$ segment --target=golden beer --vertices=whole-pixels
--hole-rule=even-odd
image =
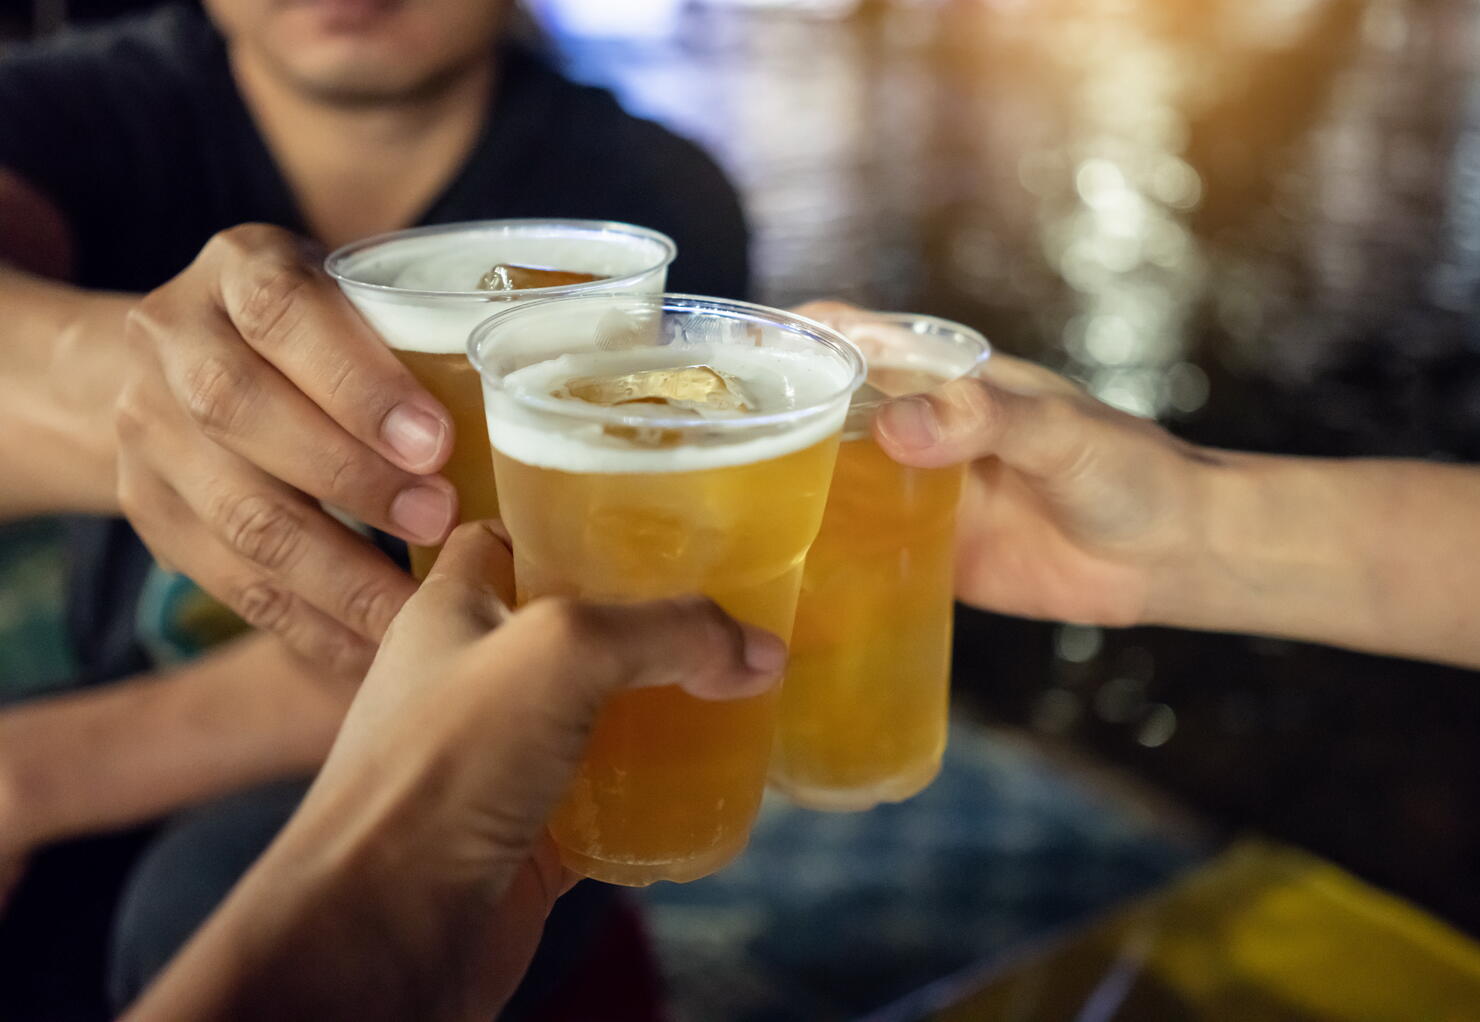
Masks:
[[[800,805],[825,810],[857,810],[908,798],[927,786],[939,770],[947,735],[953,599],[953,532],[965,467],[918,469],[894,463],[872,439],[872,418],[885,397],[922,392],[972,369],[988,352],[984,339],[966,328],[922,317],[878,317],[839,326],[861,346],[869,363],[869,393],[859,392],[850,413],[820,533],[807,559],[779,720],[771,782]]]
[[[459,522],[497,519],[499,512],[484,415],[481,382],[477,372],[469,363],[465,353],[443,354],[393,349],[396,356],[428,391],[449,410],[454,426],[454,449],[442,472],[459,493]],[[418,580],[426,578],[441,548],[409,545],[411,571]]]
[[[660,299],[571,299],[532,304],[494,318],[474,336],[474,358],[484,370],[489,429],[505,522],[513,539],[519,601],[556,594],[604,602],[634,602],[702,593],[738,619],[789,638],[806,554],[819,529],[849,392],[862,374],[858,354],[825,328],[758,306],[671,297]],[[672,687],[624,692],[611,702],[596,725],[586,760],[550,827],[566,866],[589,877],[625,885],[695,880],[723,866],[742,851],[762,797],[775,727],[776,693],[728,702],[706,701]],[[759,394],[753,407],[715,419],[644,396],[624,405],[597,405],[570,398],[573,378],[691,369],[714,366]],[[534,362],[519,355],[527,348],[544,351]],[[558,352],[540,338],[562,338]],[[634,347],[611,349],[613,336]]]
[[[467,334],[499,305],[535,299],[600,291],[652,293],[661,291],[676,248],[666,236],[647,229],[597,221],[549,220],[502,220],[421,228],[374,237],[338,250],[327,259],[326,268],[356,308],[424,387],[448,409],[454,424],[454,449],[442,473],[459,492],[459,522],[496,518],[499,510],[488,444],[481,383],[466,357]],[[410,546],[412,574],[424,579],[441,549]]]

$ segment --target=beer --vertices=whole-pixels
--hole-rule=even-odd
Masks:
[[[392,349],[395,355],[427,390],[448,409],[454,425],[454,447],[442,473],[455,487],[459,496],[459,522],[498,518],[499,511],[483,409],[481,381],[462,350],[450,354]],[[418,580],[426,578],[441,548],[409,545],[411,571]]]
[[[868,386],[854,398],[820,532],[807,559],[778,724],[771,782],[800,805],[823,810],[857,810],[910,797],[928,785],[938,771],[946,742],[953,605],[953,531],[965,466],[923,469],[896,464],[874,441],[871,428],[876,409],[887,397],[923,392],[974,367],[987,352],[985,340],[965,328],[922,317],[890,317],[840,325],[849,339],[857,339],[869,362]]]
[[[555,594],[605,602],[633,602],[703,593],[737,618],[789,638],[807,550],[819,528],[849,393],[861,376],[859,356],[832,332],[779,312],[752,306],[670,296],[665,298],[569,299],[529,305],[490,320],[474,337],[473,356],[484,372],[488,427],[505,522],[514,541],[518,601]],[[566,866],[586,876],[625,885],[695,880],[723,866],[742,851],[761,800],[774,734],[777,693],[728,702],[704,701],[672,687],[625,692],[612,700],[595,727],[586,761],[550,825]]]
[[[331,255],[325,264],[352,303],[424,387],[448,409],[454,423],[454,449],[442,472],[459,493],[460,522],[498,517],[499,512],[478,375],[466,359],[467,334],[500,303],[597,291],[660,292],[675,248],[667,237],[646,229],[596,221],[508,220],[459,224],[397,232],[350,245]],[[410,546],[412,574],[424,579],[441,549]]]

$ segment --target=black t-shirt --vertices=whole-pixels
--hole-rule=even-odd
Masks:
[[[303,218],[232,80],[222,39],[204,15],[188,7],[171,7],[0,55],[0,165],[17,172],[56,203],[68,219],[76,248],[76,282],[87,287],[146,292],[183,270],[213,233],[244,222],[268,222],[303,232]],[[713,163],[696,147],[652,123],[626,115],[607,92],[571,83],[526,49],[510,46],[501,52],[493,111],[473,151],[454,179],[417,222],[423,224],[506,217],[570,217],[630,221],[673,236],[681,252],[668,277],[670,290],[742,298],[748,288],[747,238],[736,193]],[[135,605],[150,559],[124,522],[87,520],[75,526],[71,619],[84,681],[102,680],[145,669],[150,660],[134,636]]]

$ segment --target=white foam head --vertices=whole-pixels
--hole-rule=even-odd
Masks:
[[[465,351],[469,332],[499,305],[578,292],[657,293],[663,289],[667,268],[676,250],[672,241],[660,233],[628,225],[596,221],[508,220],[456,224],[398,232],[365,240],[332,253],[325,265],[356,309],[392,349],[453,354]],[[596,275],[603,279],[582,284],[499,293],[478,290],[478,283],[491,267],[501,263],[536,266]]]
[[[491,321],[474,335],[475,362],[482,368],[490,441],[499,452],[529,465],[581,474],[696,471],[766,461],[812,446],[841,431],[850,395],[862,378],[862,362],[853,348],[830,331],[820,340],[805,321],[761,307],[666,295],[661,299],[575,299],[542,303]],[[704,364],[740,381],[754,408],[748,411],[709,412],[699,417],[656,404],[600,406],[565,395],[565,386],[574,380]],[[631,437],[630,429],[673,431],[677,442],[656,447]],[[600,323],[600,329],[573,334],[566,327],[576,320]],[[713,310],[740,310],[734,319],[721,312],[690,314],[690,304]],[[499,348],[499,320],[507,320],[507,343]]]

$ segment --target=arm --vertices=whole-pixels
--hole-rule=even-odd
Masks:
[[[1405,461],[1331,460],[1246,455],[1201,448],[1176,439],[1157,425],[1111,409],[1046,369],[998,354],[974,378],[892,403],[875,425],[878,441],[896,460],[923,467],[969,463],[958,526],[957,595],[966,603],[1008,614],[1117,626],[1150,624],[1285,637],[1480,668],[1480,631],[1473,626],[1473,607],[1480,605],[1480,560],[1473,556],[1480,530],[1480,468]],[[804,311],[843,323],[858,311],[820,302]]]
[[[70,511],[115,513],[113,406],[121,376],[123,323],[133,300],[130,296],[85,292],[47,277],[65,277],[70,269],[70,240],[60,214],[45,198],[14,175],[0,173],[0,266],[0,388],[0,521],[31,514]]]
[[[174,672],[25,704],[0,712],[0,861],[17,858],[29,848],[73,835],[130,824],[258,782],[312,771],[325,755],[353,691],[351,686],[317,677],[289,657],[271,637],[253,635]]]
[[[358,317],[300,240],[274,227],[248,225],[218,234],[175,279],[139,297],[87,292],[45,278],[70,271],[72,241],[62,215],[37,189],[0,167],[0,473],[0,518],[54,510],[122,512],[156,556],[191,576],[255,627],[274,632],[298,653],[336,670],[363,661],[415,584],[369,544],[323,511],[322,501],[400,538],[434,545],[456,520],[457,494],[437,472],[451,451],[452,427],[447,414]]]
[[[1283,636],[1374,652],[1480,668],[1480,629],[1475,626],[1474,608],[1480,605],[1480,559],[1473,555],[1480,540],[1480,468],[1393,460],[1340,460],[1224,455],[1218,465],[1200,465],[1203,510],[1189,562],[1165,581],[1162,595],[1147,610],[1148,621],[1176,626]]]
[[[622,688],[679,684],[701,699],[752,697],[775,683],[786,655],[777,638],[736,624],[706,600],[678,600],[615,608],[538,600],[511,617],[512,563],[508,550],[483,526],[473,524],[455,533],[429,579],[394,623],[317,781],[282,834],[128,1017],[139,1022],[257,1018],[491,1019],[513,990],[538,940],[545,914],[565,882],[543,826],[575,773],[598,712]]]

